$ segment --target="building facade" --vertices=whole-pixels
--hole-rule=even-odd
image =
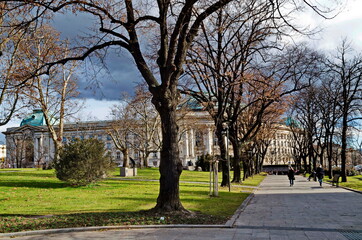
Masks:
[[[55,150],[53,141],[43,118],[42,113],[38,110],[34,110],[32,114],[26,117],[21,123],[19,127],[8,128],[5,134],[7,151],[6,156],[6,167],[18,168],[19,167],[40,167],[53,161],[54,154]],[[184,166],[190,165],[194,165],[199,156],[208,154],[212,155],[218,151],[217,140],[214,133],[213,122],[206,112],[202,111],[192,111],[184,116],[179,120],[180,130],[180,157]],[[113,125],[118,123],[114,121],[89,121],[85,122],[68,123],[64,125],[63,143],[67,143],[77,138],[82,139],[95,138],[103,142],[107,151],[109,152],[114,162],[122,166],[124,156],[113,140],[110,134]],[[159,166],[160,155],[159,151],[154,151],[147,157],[148,166]],[[139,164],[141,161],[142,152],[130,147],[128,152],[129,156]],[[129,135],[129,142],[132,143],[133,135]]]
[[[6,138],[6,151],[0,151],[0,154],[6,154],[6,158],[0,156],[1,162],[1,167],[40,167],[53,161],[54,154],[55,150],[53,141],[43,118],[42,112],[38,110],[34,110],[32,114],[26,117],[21,123],[19,127],[8,128],[4,133]],[[206,111],[199,109],[189,111],[179,118],[179,144],[180,156],[183,166],[195,165],[199,157],[203,155],[219,155],[218,139],[215,135],[215,131],[214,122]],[[85,122],[68,123],[64,125],[63,143],[67,143],[77,138],[82,139],[95,138],[103,142],[107,151],[109,152],[112,158],[118,165],[122,165],[124,157],[122,152],[112,138],[110,132],[112,125],[117,124],[115,121],[89,121]],[[283,165],[283,166],[294,165],[295,157],[293,146],[293,135],[287,124],[277,124],[272,127],[273,134],[270,135],[269,144],[263,163],[264,166]],[[148,166],[159,167],[160,154],[159,149],[150,152],[146,160]],[[134,144],[130,144],[128,154],[133,159],[139,164],[144,161],[141,150],[133,148]],[[360,155],[356,156],[356,151],[349,151],[350,158],[357,162],[361,159]],[[129,141],[134,143],[136,138],[130,135]],[[229,152],[232,156],[232,145],[229,143]],[[147,145],[152,145],[152,143],[147,143]]]
[[[270,139],[270,144],[267,151],[264,161],[264,165],[285,165],[294,164],[293,143],[293,134],[290,129],[286,124],[274,124],[272,137]]]

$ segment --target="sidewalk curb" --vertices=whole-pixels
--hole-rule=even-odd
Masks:
[[[239,217],[240,215],[244,210],[250,202],[254,197],[255,194],[254,194],[259,188],[261,184],[266,178],[267,176],[263,179],[264,180],[257,185],[254,190],[243,202],[238,208],[235,212],[231,218],[231,219],[228,220],[225,225],[231,228],[233,227],[236,221]]]
[[[361,191],[354,189],[342,186],[339,185],[338,188],[342,188],[347,190],[361,194],[362,194],[362,191]],[[331,187],[335,187],[337,186],[333,186],[333,184],[327,181],[323,181],[324,184],[327,184],[331,186]]]
[[[230,228],[229,226],[223,225],[193,225],[179,224],[175,224],[173,225],[134,225],[114,226],[110,226],[88,227],[71,228],[57,229],[53,229],[41,230],[29,231],[9,233],[0,233],[0,239],[4,237],[17,237],[22,236],[43,235],[60,233],[79,232],[91,231],[112,230],[118,230],[139,229],[162,228]]]
[[[354,189],[342,186],[339,185],[338,188],[342,188],[356,193],[362,194],[362,191],[361,191]],[[336,188],[338,187],[332,185],[332,184],[328,182],[323,182],[327,184],[328,184],[333,187],[337,187]]]
[[[246,207],[252,199],[254,197],[254,193],[251,193],[243,202],[235,212],[233,216],[226,222],[225,226],[232,228],[236,221],[239,217],[240,213],[243,212]]]
[[[81,227],[74,228],[54,229],[39,230],[7,233],[0,233],[0,239],[4,237],[19,237],[23,236],[44,235],[61,233],[78,232],[94,231],[111,230],[117,230],[140,229],[163,228],[232,228],[238,218],[240,214],[247,206],[254,196],[254,192],[258,190],[260,185],[260,183],[255,189],[243,202],[238,208],[230,219],[223,225],[201,225],[181,224],[159,225],[133,225],[111,226],[103,226]]]
[[[112,230],[116,230],[139,229],[162,228],[232,228],[239,215],[246,207],[254,196],[254,193],[251,193],[243,202],[235,212],[231,218],[231,219],[227,221],[224,225],[201,225],[181,224],[159,225],[133,225],[111,226],[100,226],[84,227],[72,228],[56,229],[52,229],[29,231],[8,233],[0,233],[0,239],[4,237],[18,237],[23,236],[42,235],[55,234],[59,233],[80,232],[91,231]]]

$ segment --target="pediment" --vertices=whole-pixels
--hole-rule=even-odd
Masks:
[[[28,134],[33,134],[35,132],[46,132],[47,130],[47,128],[45,127],[41,127],[28,125],[24,125],[20,127],[18,127],[8,128],[6,132],[3,132],[3,134],[8,135],[6,134],[22,133],[27,135]]]

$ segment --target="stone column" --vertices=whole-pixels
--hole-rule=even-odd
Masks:
[[[189,137],[188,130],[185,131],[184,142],[184,151],[185,161],[189,156],[190,152],[189,151]]]
[[[212,155],[213,154],[212,150],[213,144],[213,133],[211,129],[212,128],[207,128],[206,136],[205,147],[205,153],[208,154]]]
[[[190,141],[190,157],[195,157],[195,139],[194,130],[192,129],[190,129],[190,139],[189,137]]]
[[[34,160],[36,164],[39,163],[40,159],[39,159],[41,155],[39,152],[40,152],[39,149],[39,138],[36,136],[34,136],[34,141],[33,139],[34,145]]]

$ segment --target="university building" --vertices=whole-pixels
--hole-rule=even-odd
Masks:
[[[6,140],[6,160],[7,166],[15,167],[38,167],[49,163],[53,160],[54,152],[54,144],[45,122],[43,114],[41,110],[34,110],[33,113],[26,117],[21,123],[19,127],[15,127],[9,128],[4,132]],[[186,115],[179,121],[180,125],[180,157],[185,167],[192,162],[193,165],[199,156],[209,154],[213,154],[218,151],[217,140],[214,136],[213,122],[205,111],[195,111]],[[123,154],[115,145],[109,133],[114,121],[87,121],[85,122],[68,123],[64,125],[63,143],[66,143],[77,138],[81,139],[94,138],[103,141],[107,150],[117,164],[122,164],[123,160]],[[152,152],[147,159],[149,166],[159,166],[160,152]],[[129,148],[129,157],[133,158],[136,162],[140,162],[141,154],[139,151]]]
[[[54,144],[47,128],[43,114],[41,110],[34,110],[33,113],[26,117],[21,123],[19,127],[8,128],[4,133],[6,137],[6,167],[39,167],[52,162],[54,154]],[[179,140],[180,152],[180,158],[184,166],[194,165],[198,158],[203,155],[218,155],[219,151],[218,142],[214,132],[214,123],[207,112],[200,109],[195,109],[188,112],[179,120],[180,136]],[[123,153],[117,148],[112,139],[109,132],[114,121],[88,121],[84,122],[68,123],[64,125],[63,143],[66,143],[77,138],[83,139],[92,138],[96,138],[103,141],[107,150],[117,164],[122,164],[123,160]],[[293,162],[292,148],[290,142],[292,138],[289,128],[283,125],[277,125],[274,137],[271,142],[263,165],[286,165]],[[159,166],[160,155],[159,151],[153,151],[148,157],[148,166]],[[142,153],[140,151],[130,148],[129,151],[129,156],[140,164]],[[232,148],[230,143],[229,153],[232,155]]]

